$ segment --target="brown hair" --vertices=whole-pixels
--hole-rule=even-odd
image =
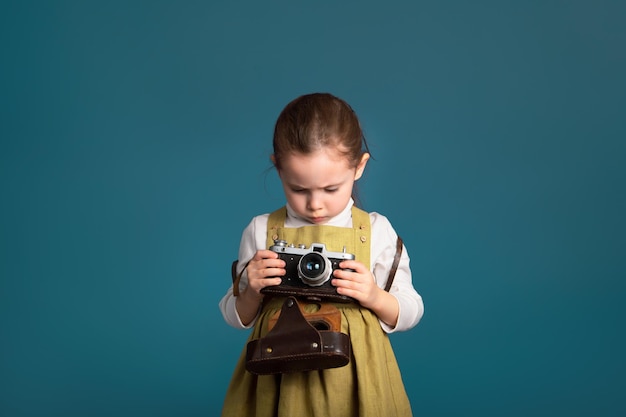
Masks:
[[[284,156],[293,153],[309,154],[324,147],[331,146],[341,149],[352,166],[356,167],[364,153],[370,153],[358,119],[354,111],[344,100],[327,93],[314,93],[301,96],[293,100],[282,110],[275,124],[273,143],[274,161],[276,168],[280,170],[281,160]]]

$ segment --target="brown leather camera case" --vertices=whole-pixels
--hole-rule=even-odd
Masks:
[[[246,369],[250,372],[256,374],[270,374],[309,371],[313,370],[333,368],[344,366],[349,363],[351,354],[350,341],[348,335],[337,331],[316,329],[304,316],[295,297],[288,297],[282,306],[280,315],[271,329],[265,337],[251,341],[247,345]],[[336,327],[330,324],[330,328]]]

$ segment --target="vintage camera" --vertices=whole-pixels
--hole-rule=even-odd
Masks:
[[[262,290],[263,293],[270,294],[303,296],[313,300],[322,300],[326,299],[343,302],[353,301],[350,297],[339,295],[331,282],[333,271],[339,269],[339,264],[345,260],[354,260],[356,256],[345,252],[333,252],[327,251],[325,245],[320,243],[313,243],[308,249],[303,245],[296,246],[284,240],[275,240],[270,249],[278,254],[279,258],[286,262],[286,273],[283,277],[280,285],[267,287]]]

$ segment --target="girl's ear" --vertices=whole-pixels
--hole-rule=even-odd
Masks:
[[[361,158],[356,168],[355,177],[355,181],[361,178],[361,176],[362,176],[367,163],[370,157],[370,153],[364,153]]]
[[[277,163],[276,158],[274,154],[271,154],[270,156],[270,160],[273,166],[276,170],[277,174],[282,178],[281,176],[281,172],[277,165]]]

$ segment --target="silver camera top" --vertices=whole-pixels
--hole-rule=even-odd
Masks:
[[[355,260],[355,255],[346,252],[346,248],[344,247],[342,252],[335,252],[327,251],[324,243],[312,243],[309,249],[306,246],[301,244],[297,245],[291,244],[284,240],[275,240],[274,245],[270,247],[270,250],[279,253],[283,253],[293,255],[305,255],[312,252],[317,252],[329,258],[345,260]]]

